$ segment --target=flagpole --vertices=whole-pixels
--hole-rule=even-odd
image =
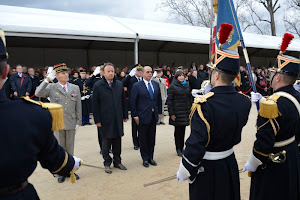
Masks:
[[[252,71],[250,62],[246,47],[244,43],[243,39],[239,40],[241,41],[241,44],[243,49],[243,53],[246,61],[246,66],[247,64],[248,71],[250,78],[252,88],[253,92],[257,93],[255,92],[257,92],[256,88],[252,74]],[[256,105],[258,111],[259,109],[259,102],[256,102]]]
[[[211,62],[212,46],[213,42],[212,44],[213,36],[213,32],[212,34],[213,30],[213,19],[214,15],[213,4],[213,0],[211,0],[211,10],[210,17],[211,15],[210,20],[210,38],[209,53],[209,63]]]

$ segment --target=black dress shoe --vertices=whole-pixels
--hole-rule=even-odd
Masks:
[[[109,167],[111,166],[105,166],[105,172],[109,174],[113,173],[112,172],[111,168]]]
[[[134,150],[138,150],[140,148],[138,146],[134,146]]]
[[[149,159],[149,163],[154,166],[157,166],[157,164],[152,158],[150,161]]]
[[[160,122],[157,122],[156,125],[160,125]]]
[[[90,123],[86,123],[86,125],[93,125]]]
[[[76,178],[76,180],[79,180],[80,178],[75,172],[74,174]]]
[[[161,125],[165,125],[165,123],[164,122],[160,122]]]
[[[65,177],[61,176],[58,177],[58,182],[61,183],[63,183],[65,181]]]
[[[119,169],[122,170],[127,170],[127,169],[124,165],[120,164],[114,164],[114,167]]]
[[[148,161],[143,161],[143,166],[147,168],[149,167],[149,165]]]

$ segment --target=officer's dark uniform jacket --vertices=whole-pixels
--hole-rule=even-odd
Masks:
[[[261,162],[261,165],[257,168],[256,172],[252,173],[251,184],[251,194],[250,199],[256,200],[265,199],[277,199],[296,200],[300,199],[300,165],[299,152],[297,146],[300,139],[300,119],[299,115],[300,110],[298,110],[293,102],[286,97],[280,96],[277,100],[277,104],[279,112],[278,118],[265,118],[261,116],[258,116],[257,123],[257,130],[256,139],[251,157],[253,156]],[[288,93],[294,97],[296,101],[300,102],[300,93],[295,90],[292,85],[283,87],[275,91],[274,94],[278,94],[278,92]],[[275,154],[284,150],[286,151],[286,158],[285,162],[280,164],[272,162],[269,158],[270,153]],[[261,188],[260,185],[264,185],[265,188]],[[268,187],[268,191],[265,191]]]
[[[23,100],[13,101],[8,100],[2,91],[0,91],[0,109],[1,113],[0,118],[0,125],[1,129],[0,136],[0,149],[1,154],[0,165],[0,199],[11,199],[26,200],[38,199],[37,193],[32,185],[27,182],[28,177],[33,173],[37,165],[37,161],[39,161],[42,167],[47,169],[52,173],[67,176],[73,168],[74,164],[74,160],[72,156],[64,151],[64,149],[59,145],[52,132],[52,118],[50,112],[38,105]],[[48,178],[51,178],[50,173]]]
[[[179,168],[180,173],[189,178],[190,186],[190,199],[226,199],[230,197],[228,200],[240,199],[239,177],[238,166],[232,148],[241,141],[241,136],[242,128],[246,125],[251,106],[250,100],[245,96],[239,93],[231,86],[219,86],[214,88],[207,94],[204,97],[196,98],[191,111],[191,134],[186,143],[186,148],[184,152],[183,158]],[[216,160],[206,159],[205,154],[209,152],[226,152],[228,157]]]
[[[93,88],[93,85],[98,81],[102,79],[100,76],[100,74],[99,74],[96,76],[92,75],[87,79],[85,84],[86,84],[87,87],[92,88]]]
[[[91,94],[90,88],[86,86],[87,79],[77,78],[79,79],[74,79],[74,84],[78,85],[81,93],[81,97],[88,95],[92,95]],[[91,106],[90,97],[89,99],[81,100],[82,104],[82,115],[89,115],[91,110]]]

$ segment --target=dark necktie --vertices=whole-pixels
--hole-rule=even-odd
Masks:
[[[148,82],[148,89],[151,99],[153,99],[153,90],[151,86],[150,82]]]
[[[109,82],[109,87],[112,87],[112,82]]]

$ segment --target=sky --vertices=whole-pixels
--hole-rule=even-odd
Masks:
[[[157,21],[164,22],[175,23],[174,18],[170,18],[167,12],[159,8],[159,4],[162,0],[86,0],[82,1],[76,0],[0,0],[0,5],[7,5],[27,7],[47,9],[65,11],[84,13],[93,14],[105,15],[117,17],[131,18],[145,20]],[[277,36],[283,35],[285,29],[282,20],[277,20]],[[282,18],[282,14],[281,10],[278,10],[278,18]]]

